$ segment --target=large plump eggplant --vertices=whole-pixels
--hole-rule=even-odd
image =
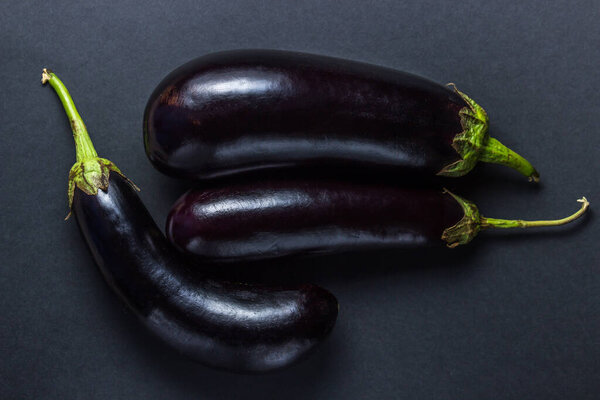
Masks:
[[[324,339],[332,329],[338,312],[337,301],[331,293],[313,284],[287,287],[269,287],[223,282],[202,277],[197,267],[191,266],[175,248],[168,242],[135,192],[134,185],[126,179],[112,162],[98,157],[83,123],[68,92],[60,80],[50,71],[44,70],[42,82],[49,82],[58,94],[70,119],[76,145],[77,162],[71,170],[69,177],[69,202],[84,237],[96,262],[110,287],[121,297],[147,328],[169,345],[207,365],[235,371],[260,372],[283,367],[299,359]]]
[[[489,136],[487,113],[464,93],[411,74],[362,63],[317,55],[280,51],[256,50],[240,50],[206,55],[177,68],[162,81],[150,96],[144,115],[144,142],[147,155],[157,169],[172,176],[191,178],[207,178],[266,168],[332,166],[381,168],[399,174],[460,176],[469,172],[478,161],[498,163],[512,167],[531,179],[537,180],[539,175],[528,161]]]
[[[168,216],[166,229],[167,237],[180,249],[211,261],[228,261],[272,258],[295,254],[334,253],[353,250],[431,246],[444,244],[453,247],[470,242],[480,230],[493,227],[504,228],[560,225],[572,221],[584,213],[589,204],[585,198],[579,200],[584,205],[572,216],[560,220],[544,221],[503,220],[482,217],[474,204],[447,191],[418,190],[377,184],[364,184],[318,180],[276,180],[215,186],[190,190],[176,202]]]

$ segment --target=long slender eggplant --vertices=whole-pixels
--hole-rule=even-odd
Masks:
[[[166,229],[167,237],[180,249],[212,261],[229,261],[273,258],[293,254],[332,253],[353,250],[447,245],[453,247],[470,242],[481,229],[563,225],[581,216],[590,205],[584,197],[578,201],[583,203],[581,209],[563,220],[541,221],[505,220],[482,217],[474,204],[449,192],[410,189],[381,185],[306,180],[296,181],[286,180],[210,187],[187,192],[174,205],[168,217]]]
[[[178,68],[164,78],[149,98],[144,115],[144,138],[146,154],[157,169],[172,176],[192,178],[207,178],[266,168],[332,166],[379,168],[400,174],[461,176],[471,171],[478,161],[497,163],[511,167],[533,180],[538,180],[539,174],[527,160],[488,135],[488,115],[478,104],[456,88],[452,89],[411,74],[363,63],[316,55],[281,51],[257,50],[239,50],[210,54],[196,59]]]
[[[336,299],[330,292],[313,285],[306,285],[276,288],[223,282],[200,277],[197,268],[188,264],[166,239],[155,223],[135,191],[135,187],[111,161],[98,157],[85,127],[66,88],[56,76],[48,70],[43,70],[42,83],[49,82],[59,96],[70,120],[76,145],[77,162],[71,170],[69,177],[69,203],[94,258],[109,285],[125,302],[149,330],[168,344],[202,363],[219,368],[241,371],[266,371],[285,366],[300,358],[326,337],[334,325],[338,308]]]

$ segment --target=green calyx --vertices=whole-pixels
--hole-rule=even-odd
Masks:
[[[521,220],[512,220],[489,218],[481,216],[475,204],[456,195],[445,189],[444,193],[451,195],[460,205],[464,213],[463,218],[454,225],[444,230],[442,234],[441,239],[446,242],[447,247],[453,248],[463,244],[467,244],[482,230],[490,228],[521,228],[546,227],[563,225],[571,222],[577,219],[583,215],[589,207],[590,203],[585,197],[577,200],[581,205],[580,209],[571,215],[562,219],[529,221]]]
[[[459,133],[454,137],[452,145],[462,159],[444,167],[437,175],[456,177],[465,175],[474,168],[478,161],[501,164],[515,169],[532,180],[538,182],[539,174],[528,161],[518,154],[505,146],[497,140],[489,136],[489,119],[484,109],[464,93],[458,90],[454,84],[449,84],[465,102],[468,105],[459,111],[460,120],[463,131]]]
[[[99,157],[96,157],[76,162],[72,167],[69,173],[68,198],[69,208],[71,209],[74,193],[76,187],[80,189],[85,193],[89,195],[96,195],[99,189],[106,191],[108,188],[110,171],[113,171],[126,178],[115,164],[109,160]]]
[[[49,83],[56,92],[61,102],[70,121],[76,148],[76,162],[71,169],[69,173],[68,196],[69,208],[71,210],[75,189],[78,188],[88,195],[96,195],[99,189],[104,191],[108,190],[110,171],[115,172],[122,176],[137,190],[139,190],[135,184],[125,177],[116,165],[109,160],[98,157],[97,153],[81,117],[78,112],[68,91],[60,79],[51,71],[47,69],[43,69],[42,78],[42,84]],[[70,212],[65,219],[69,218]]]
[[[456,224],[444,230],[441,238],[446,242],[448,247],[453,248],[460,245],[469,243],[479,232],[482,228],[481,223],[481,217],[478,209],[475,204],[456,195],[444,188],[444,193],[451,195],[459,204],[463,210],[464,214],[463,218]]]

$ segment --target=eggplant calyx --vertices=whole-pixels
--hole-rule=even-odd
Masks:
[[[134,183],[127,179],[115,164],[109,160],[98,157],[97,153],[94,147],[85,125],[77,110],[70,94],[62,82],[50,69],[43,68],[41,84],[49,83],[53,88],[61,101],[66,113],[69,118],[75,143],[76,153],[76,162],[71,169],[69,175],[68,193],[69,209],[71,209],[74,193],[76,187],[80,189],[85,193],[89,195],[96,195],[99,189],[106,191],[108,188],[110,172],[115,172],[122,176],[137,190],[140,190]],[[71,215],[70,211],[65,220]]]
[[[464,212],[463,218],[454,225],[444,230],[441,238],[447,243],[447,247],[452,248],[468,243],[478,234],[481,229],[481,217],[477,206],[471,202],[458,196],[444,188],[444,192],[452,196],[460,205]]]
[[[495,139],[489,136],[489,118],[484,109],[463,92],[459,91],[455,85],[450,83],[454,90],[468,105],[459,111],[460,120],[463,130],[454,137],[452,147],[460,154],[461,159],[444,167],[437,175],[456,177],[465,175],[474,168],[478,161],[501,164],[513,168],[528,177],[530,181],[539,182],[539,174],[531,164],[524,158]]]
[[[136,189],[139,191],[139,188],[125,176],[113,162],[107,159],[97,157],[76,162],[72,167],[69,173],[68,186],[68,200],[69,208],[71,211],[75,188],[78,188],[88,195],[96,195],[99,189],[107,192],[109,181],[109,177],[111,171],[120,175]],[[70,211],[65,220],[70,217],[71,213]]]

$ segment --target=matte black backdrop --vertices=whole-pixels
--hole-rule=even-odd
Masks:
[[[600,231],[593,208],[599,206],[600,104],[600,7],[597,1],[485,1],[235,1],[100,1],[16,1],[3,3],[0,18],[0,91],[1,170],[0,399],[221,399],[225,398],[288,399],[597,399],[600,391],[600,266],[598,246]],[[146,159],[142,146],[142,114],[147,97],[164,74],[193,57],[218,50],[249,47],[300,50],[360,60],[414,72],[442,83],[452,81],[489,111],[493,135],[531,160],[542,174],[542,185],[532,185],[511,170],[480,165],[469,178],[446,183],[478,204],[486,216],[554,219],[575,211],[577,198],[587,194],[593,210],[585,219],[569,227],[535,232],[485,232],[470,246],[453,250],[384,252],[277,263],[252,270],[233,268],[226,273],[240,279],[311,281],[324,285],[338,296],[341,306],[338,323],[330,339],[307,360],[285,371],[259,376],[241,376],[202,367],[182,358],[150,337],[106,286],[83,243],[74,220],[65,222],[67,174],[75,158],[68,123],[53,90],[40,86],[41,67],[51,67],[68,84],[100,154],[111,159],[142,188],[141,196],[162,227],[169,206],[186,186],[157,173]]]

